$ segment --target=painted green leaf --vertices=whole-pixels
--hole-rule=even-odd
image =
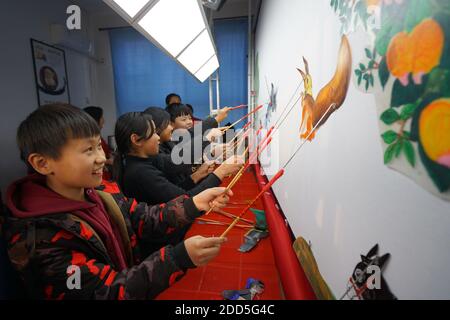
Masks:
[[[358,25],[358,19],[353,19],[353,26],[354,30],[356,30]]]
[[[405,138],[406,139],[410,140],[411,139],[411,135],[410,132],[406,131],[403,131],[403,135]]]
[[[391,26],[382,26],[382,28],[378,31],[376,40],[375,44],[375,48],[376,48],[379,55],[383,55],[384,56],[387,52],[387,48],[388,50],[389,43],[392,37],[391,32]]]
[[[330,5],[333,9],[336,13],[337,8],[338,0],[331,0]]]
[[[424,94],[426,86],[427,86],[428,76],[424,76],[423,81],[421,85],[416,85],[413,81],[411,73],[409,76],[409,83],[407,86],[403,86],[398,79],[395,81],[392,93],[391,103],[391,107],[397,107],[408,104],[414,103]]]
[[[423,20],[431,15],[431,1],[415,0],[409,0],[410,3],[407,7],[407,11],[405,21],[405,29],[407,33],[410,33],[414,28],[416,26]]]
[[[442,12],[446,12],[449,13],[450,11],[450,2],[447,0],[433,0],[433,2],[435,6],[438,10]]]
[[[370,74],[369,77],[369,81],[371,86],[373,87],[374,85],[374,78],[373,74]]]
[[[414,104],[408,104],[404,106],[400,114],[401,121],[402,120],[408,120],[414,113],[417,107],[417,105],[413,103]]]
[[[398,159],[400,155],[403,147],[404,142],[403,139],[399,139],[399,140],[395,145],[394,151],[396,159],[397,157]]]
[[[384,6],[383,9],[382,16],[381,29],[377,33],[375,44],[376,52],[381,56],[385,56],[387,52],[388,47],[391,40],[398,32],[402,31],[403,27],[403,13],[399,10],[392,11],[392,8],[395,8],[397,6]]]
[[[365,2],[366,1],[361,1],[357,2],[354,9],[363,24],[364,28],[367,30],[367,21],[368,15],[367,10],[367,6]]]
[[[370,82],[369,79],[366,79],[366,81],[365,90],[368,91]]]
[[[441,0],[447,5],[446,10],[447,11],[442,10],[442,12],[438,13],[434,18],[440,25],[444,31],[446,39],[440,65],[443,68],[450,69],[450,41],[447,40],[450,39],[450,3],[446,0]],[[440,4],[443,6],[445,4]]]
[[[367,11],[367,9],[365,5],[364,1],[359,1],[355,6],[355,11],[358,12],[362,13]]]
[[[399,120],[400,120],[400,116],[397,111],[391,108],[382,113],[381,118],[381,119],[386,125],[390,125],[394,123]]]
[[[350,20],[352,13],[352,8],[349,6],[348,6],[346,11],[346,15]]]
[[[358,86],[361,85],[362,79],[362,72],[358,77]]]
[[[403,150],[406,157],[408,161],[412,167],[415,167],[415,151],[413,146],[411,142],[406,140],[405,139],[403,146]]]
[[[360,66],[359,64],[361,71],[363,71],[363,73],[366,69],[365,65],[361,63],[360,62]]]
[[[372,52],[367,48],[366,47],[365,51],[367,58],[372,59]]]
[[[383,141],[387,144],[391,144],[397,140],[398,136],[398,134],[392,130],[388,130],[390,131],[387,131],[383,134],[382,135]]]
[[[440,192],[445,192],[450,190],[450,170],[445,166],[443,166],[435,162],[428,157],[422,147],[419,144],[419,154],[421,161],[424,165],[426,169],[428,174],[437,188],[438,188]]]
[[[361,70],[357,69],[355,71],[356,76],[358,76],[362,74]]]
[[[427,84],[426,91],[428,94],[433,93],[437,93],[443,96],[450,96],[450,69],[436,68],[429,74],[429,79]],[[449,18],[450,20],[450,15]]]
[[[386,61],[386,57],[384,56],[380,63],[378,72],[381,84],[383,88],[384,89],[389,79],[390,75]]]
[[[386,150],[384,156],[384,164],[388,164],[393,160],[395,152],[395,148],[396,144],[391,144]]]

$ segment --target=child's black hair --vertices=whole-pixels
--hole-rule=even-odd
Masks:
[[[21,159],[31,168],[28,159],[29,155],[33,153],[38,153],[56,159],[60,157],[62,148],[66,145],[69,139],[77,139],[90,138],[100,136],[100,128],[93,118],[79,108],[66,104],[53,104],[40,107],[29,115],[19,126],[17,132],[17,142],[20,152]]]
[[[175,122],[175,119],[179,117],[190,115],[192,118],[192,114],[191,109],[184,104],[178,104],[174,103],[176,104],[170,104],[170,105],[166,107],[166,111],[170,114],[170,118],[172,122]]]
[[[97,106],[89,106],[83,109],[86,113],[88,113],[99,125],[100,123],[100,121],[103,116],[103,112],[104,113],[102,108]]]
[[[165,100],[166,106],[169,106],[171,98],[173,97],[177,97],[181,102],[181,98],[178,94],[174,93],[171,93],[167,95]]]
[[[169,113],[163,109],[158,107],[149,107],[143,112],[150,115],[151,115],[155,125],[156,133],[159,135],[167,128],[170,123],[171,119]]]
[[[192,105],[188,104],[185,105],[190,109],[192,116],[194,113],[194,111]]]
[[[132,151],[131,135],[135,134],[139,136],[139,140],[148,140],[153,136],[155,129],[152,123],[152,116],[143,112],[130,112],[120,116],[115,125],[115,138],[117,146],[117,155],[114,159],[113,168],[113,177],[122,189],[123,187],[124,161],[126,156]]]

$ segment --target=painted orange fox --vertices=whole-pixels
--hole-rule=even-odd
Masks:
[[[337,68],[333,77],[330,82],[319,91],[316,99],[313,98],[312,87],[312,78],[310,74],[307,60],[303,57],[305,68],[305,72],[297,68],[300,73],[304,81],[304,92],[302,96],[302,118],[300,128],[300,138],[312,141],[315,136],[315,132],[311,132],[317,124],[317,128],[324,124],[332,113],[338,109],[344,102],[348,91],[352,69],[352,57],[350,45],[347,37],[343,34],[338,56]]]

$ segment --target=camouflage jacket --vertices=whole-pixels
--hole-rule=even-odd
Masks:
[[[8,253],[13,266],[17,270],[27,289],[30,299],[152,299],[182,277],[188,268],[194,267],[182,242],[174,246],[167,246],[142,259],[139,252],[139,242],[167,235],[192,222],[200,214],[190,197],[182,196],[165,204],[152,206],[127,199],[119,193],[111,195],[97,190],[103,202],[111,220],[118,225],[125,240],[123,244],[126,252],[128,268],[119,272],[115,267],[101,239],[86,222],[68,212],[41,217],[21,219],[13,217],[7,208],[3,232],[8,245]]]

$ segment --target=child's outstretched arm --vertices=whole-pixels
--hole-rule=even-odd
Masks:
[[[191,198],[186,195],[183,195],[165,204],[150,206],[145,203],[138,203],[134,202],[129,210],[129,215],[133,229],[136,233],[139,240],[146,240],[159,237],[164,234],[168,234],[181,228],[192,222],[198,217],[202,215],[212,206],[219,208],[224,207],[232,195],[231,191],[228,195],[222,195],[226,188],[217,187],[219,188],[211,188],[204,191]]]
[[[34,275],[37,281],[43,284],[43,299],[92,299],[97,300],[152,299],[184,275],[186,269],[195,267],[187,252],[184,241],[174,247],[167,246],[154,253],[137,265],[119,272],[112,265],[99,260],[99,256],[90,250],[75,250],[72,246],[76,241],[69,245],[62,240],[59,245],[45,246],[37,246],[33,265],[35,266]]]
[[[27,264],[28,275],[33,274],[33,281],[41,284],[43,290],[37,295],[47,299],[98,299],[102,300],[117,299],[152,299],[184,275],[186,269],[205,264],[219,253],[220,245],[225,239],[196,237],[190,238],[174,246],[167,246],[152,254],[135,266],[119,271],[114,267],[105,250],[98,250],[102,246],[92,230],[82,222],[75,220],[69,229],[60,229],[53,232],[35,230],[36,238],[35,249],[26,256],[30,257]],[[166,231],[193,219],[198,215],[203,213],[212,206],[224,207],[233,193],[217,198],[224,192],[224,188],[214,188],[206,191],[192,198],[180,197],[164,205],[154,206],[149,206],[145,204],[137,204],[131,208],[131,218],[136,216],[140,230],[142,236],[150,236],[153,232]],[[12,250],[23,250],[21,245],[22,241],[18,241]],[[17,256],[23,257],[19,251]],[[21,263],[16,267],[21,268]]]

